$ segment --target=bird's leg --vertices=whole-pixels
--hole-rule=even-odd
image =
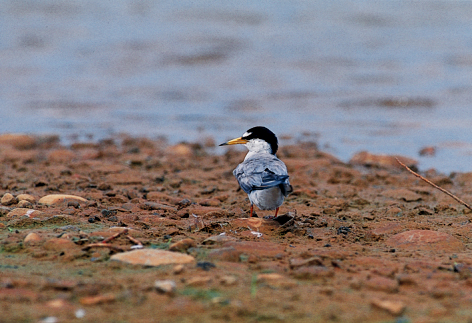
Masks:
[[[253,204],[251,204],[250,213],[250,217],[253,217]]]
[[[277,207],[275,213],[274,218],[276,218],[278,214],[279,208],[280,207]]]

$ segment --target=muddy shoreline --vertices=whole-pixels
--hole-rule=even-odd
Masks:
[[[272,212],[256,210],[259,217],[247,219],[250,204],[231,173],[244,156],[244,152],[227,149],[220,156],[208,153],[211,143],[169,145],[164,142],[128,137],[94,143],[77,143],[64,148],[55,140],[39,140],[35,137],[1,135],[0,140],[0,194],[2,201],[0,208],[0,322],[258,322],[469,322],[472,318],[470,308],[472,291],[471,214],[466,208],[397,166],[390,156],[361,158],[346,164],[308,143],[281,147],[278,155],[287,165],[294,191],[281,208],[282,219],[278,222],[262,218]],[[472,201],[472,173],[453,173],[449,176],[430,170],[422,174],[466,201]],[[142,263],[135,251],[146,251],[153,262]]]

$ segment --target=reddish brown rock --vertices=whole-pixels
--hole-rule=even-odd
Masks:
[[[369,167],[392,168],[402,168],[402,166],[396,161],[396,157],[403,163],[409,167],[416,167],[418,162],[416,160],[406,157],[402,156],[382,155],[377,155],[369,153],[365,151],[362,151],[353,156],[349,163],[355,165],[361,165]]]
[[[1,204],[6,206],[10,205],[15,204],[18,202],[17,198],[13,196],[13,195],[9,193],[5,193],[2,197],[0,201]]]
[[[7,145],[13,147],[17,149],[29,149],[33,148],[36,144],[36,138],[33,137],[25,134],[1,134],[0,137],[0,145]]]
[[[187,251],[187,249],[194,247],[196,247],[196,243],[195,240],[188,238],[181,240],[171,244],[169,247],[169,250],[172,251],[176,251],[183,252]]]
[[[62,238],[54,238],[47,241],[43,244],[43,248],[47,250],[55,251],[59,251],[61,252],[71,250],[78,250],[79,248],[75,243],[70,240]]]
[[[18,194],[17,197],[18,201],[27,201],[33,204],[37,201],[36,200],[35,197],[29,194]]]
[[[32,218],[39,217],[43,215],[44,214],[43,212],[32,209],[26,208],[15,208],[6,215],[6,217],[10,219],[25,216]]]
[[[75,158],[76,158],[76,154],[72,151],[64,149],[59,149],[53,151],[48,154],[48,159],[50,162],[61,163],[69,162]]]
[[[435,250],[441,252],[455,252],[464,250],[465,246],[461,241],[446,233],[442,232],[426,230],[411,230],[394,235],[386,241],[386,245],[398,248],[428,250]]]
[[[364,282],[364,286],[370,290],[386,292],[387,293],[394,293],[398,292],[398,285],[399,287],[398,281],[389,278],[378,276],[374,276]]]
[[[402,200],[407,202],[411,202],[418,201],[422,199],[421,195],[418,194],[411,191],[407,189],[397,189],[387,190],[383,192],[382,193],[383,196],[395,199]]]
[[[400,315],[404,312],[406,308],[406,304],[405,303],[401,301],[389,300],[373,299],[371,302],[372,306],[386,311],[391,314],[395,316],[399,316]]]
[[[68,201],[73,200],[83,202],[84,202],[88,201],[84,198],[78,196],[65,194],[52,194],[43,197],[37,202],[40,204],[49,205],[53,205],[59,203],[64,203]]]
[[[192,262],[195,260],[192,256],[176,252],[154,249],[141,249],[128,252],[120,253],[112,256],[110,260],[114,260],[137,265],[153,266],[157,266],[171,264],[184,264]]]

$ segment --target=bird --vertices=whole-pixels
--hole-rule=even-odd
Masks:
[[[242,144],[249,150],[243,161],[234,169],[233,174],[236,178],[241,188],[248,196],[251,204],[250,211],[250,217],[253,217],[253,206],[255,205],[262,210],[275,210],[275,215],[266,218],[272,219],[277,217],[279,208],[283,203],[286,196],[292,192],[294,188],[290,184],[286,165],[279,159],[275,155],[278,149],[278,140],[275,134],[267,128],[262,126],[257,126],[248,130],[240,137],[228,141],[219,145],[220,146]]]

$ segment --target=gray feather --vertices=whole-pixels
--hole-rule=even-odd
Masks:
[[[262,155],[258,155],[257,158],[251,158],[246,160],[237,166],[233,173],[244,192],[249,193],[255,190],[262,190],[277,186],[281,187],[282,192],[286,197],[291,191],[291,186],[288,179],[289,178],[285,164],[274,155],[270,154],[266,154]]]

